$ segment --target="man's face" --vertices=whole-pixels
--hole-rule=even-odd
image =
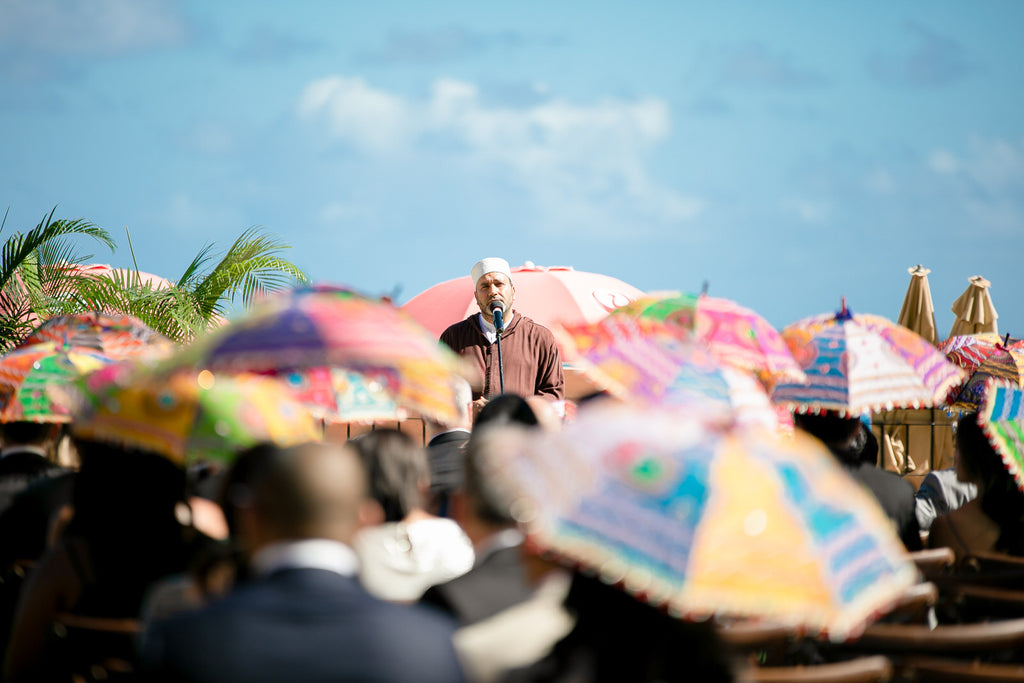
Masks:
[[[476,285],[475,297],[479,307],[486,320],[493,321],[490,308],[491,303],[497,300],[502,302],[506,313],[511,310],[515,296],[515,289],[508,277],[501,273],[493,272],[484,275],[479,279]]]

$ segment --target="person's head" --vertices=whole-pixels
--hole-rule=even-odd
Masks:
[[[794,414],[794,421],[795,426],[823,442],[834,455],[845,463],[854,464],[859,463],[865,440],[863,436],[861,420],[854,416],[840,416],[836,413],[830,412],[816,414]]]
[[[493,322],[491,307],[493,302],[500,301],[506,316],[512,308],[515,298],[515,289],[511,277],[511,270],[506,260],[500,258],[490,257],[479,261],[471,268],[471,278],[474,283],[475,297],[482,314],[487,321]]]
[[[1012,480],[1012,476],[1005,466],[999,453],[993,448],[978,421],[976,412],[962,414],[958,419],[955,437],[955,467],[958,480],[976,484],[980,494],[1002,480]]]
[[[369,497],[366,473],[357,450],[348,445],[325,443],[309,443],[288,447],[274,447],[253,474],[250,484],[252,504],[243,511],[254,550],[275,542],[311,539],[327,539],[349,544],[359,528],[380,522],[382,515],[379,505]]]
[[[449,424],[444,424],[425,418],[428,433],[428,437],[450,429],[463,429],[467,431],[471,430],[473,422],[472,413],[472,388],[468,381],[461,378],[453,378],[453,398],[457,408],[458,415],[455,421]]]
[[[481,409],[474,424],[474,430],[490,425],[516,424],[529,427],[537,426],[539,421],[531,405],[524,397],[510,393],[505,393],[491,399]]]
[[[42,423],[23,421],[0,423],[0,446],[4,447],[21,446],[31,446],[48,449],[54,446],[62,433],[61,425],[54,423]]]
[[[426,454],[409,436],[395,429],[377,429],[350,440],[349,445],[357,451],[369,476],[370,494],[383,508],[386,522],[402,521],[411,511],[424,508],[424,497],[430,478]]]
[[[509,422],[499,422],[475,429],[466,446],[464,465],[464,484],[457,508],[456,515],[460,524],[475,543],[481,538],[500,529],[513,527],[516,523],[511,511],[513,501],[511,492],[490,476],[485,463],[489,453],[497,448],[513,448],[521,434],[522,425],[517,428]]]

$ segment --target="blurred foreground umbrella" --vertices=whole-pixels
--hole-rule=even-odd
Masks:
[[[989,332],[998,334],[997,313],[992,302],[989,289],[991,283],[981,276],[974,276],[969,279],[969,286],[951,306],[951,311],[956,314],[956,318],[948,336],[952,337],[957,335]]]
[[[965,373],[946,359],[937,349],[920,336],[880,316],[849,313],[844,302],[841,312],[803,319],[786,327],[781,333],[807,376],[807,382],[779,384],[773,392],[773,400],[797,412],[837,411],[842,414],[864,414],[897,408],[931,407],[945,399],[949,391],[963,380]]]
[[[171,363],[186,364],[220,373],[253,372],[291,376],[292,384],[302,388],[295,380],[311,368],[331,368],[344,370],[372,394],[386,392],[399,418],[411,412],[444,424],[458,420],[454,383],[462,378],[465,366],[461,358],[443,345],[411,317],[386,301],[376,300],[344,288],[316,287],[296,290],[267,299],[246,315],[196,341]],[[363,419],[358,412],[347,415],[345,401],[335,402],[339,420]]]
[[[558,327],[555,332],[569,351],[568,360],[579,367],[593,383],[619,399],[634,400],[649,405],[686,409],[697,408],[717,411],[723,418],[741,423],[774,427],[778,425],[777,415],[764,389],[753,376],[734,368],[722,366],[704,347],[680,339],[663,324],[654,320],[614,314],[595,324]]]
[[[916,333],[934,345],[938,345],[938,338],[934,314],[934,308],[927,276],[932,271],[920,265],[908,269],[911,279],[897,322],[901,325]]]
[[[950,394],[950,403],[954,409],[972,411],[978,409],[984,397],[987,384],[991,379],[1004,380],[1013,386],[1024,387],[1024,342],[1017,342],[1005,347],[1002,342],[997,342],[992,350],[987,356],[974,370],[960,389]]]
[[[111,358],[89,348],[67,346],[52,342],[46,342],[14,350],[0,358],[0,422],[24,421],[41,422],[69,422],[70,416],[67,406],[49,394],[51,389],[74,382],[84,374],[91,372],[114,362]]]
[[[313,368],[266,373],[281,381],[287,386],[297,400],[307,407],[313,415],[319,419],[335,422],[369,423],[397,419],[403,414],[396,401],[401,395],[400,379],[397,372],[385,369],[375,372],[365,370],[360,372],[334,367],[313,367]]]
[[[44,322],[31,333],[19,344],[19,348],[45,342],[55,342],[73,346],[94,349],[113,359],[119,360],[132,357],[167,358],[176,348],[174,342],[149,327],[139,319],[126,314],[109,314],[95,311],[55,317]]]
[[[1004,381],[990,380],[987,385],[984,399],[978,414],[978,419],[990,442],[1000,455],[1007,468],[1013,475],[1019,488],[1024,491],[1024,392],[1020,387]]]
[[[161,454],[179,465],[202,460],[229,461],[242,449],[260,442],[270,442],[285,446],[321,439],[322,431],[313,416],[294,399],[285,387],[273,379],[251,375],[222,376],[206,371],[195,373],[180,371],[164,376],[126,364],[117,364],[86,377],[75,391],[73,434],[83,439],[111,443]]]
[[[917,580],[917,572],[876,501],[850,478],[820,443],[799,433],[786,438],[760,430],[724,430],[693,412],[686,415],[618,405],[599,405],[579,411],[576,421],[555,433],[511,432],[494,440],[485,474],[499,482],[534,549],[550,553],[565,563],[598,573],[605,582],[618,584],[637,598],[663,607],[678,616],[741,615],[766,617],[841,639],[857,634],[872,618],[890,608],[898,596]]]
[[[781,381],[802,381],[805,377],[779,333],[759,314],[730,300],[702,295],[698,296],[676,292],[666,292],[647,295],[612,312],[612,316],[627,316],[663,322],[670,328],[706,345],[717,360],[721,363],[758,374],[767,387]]]

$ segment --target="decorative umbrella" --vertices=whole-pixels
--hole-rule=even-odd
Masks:
[[[842,414],[863,414],[896,408],[929,407],[942,401],[951,389],[963,380],[965,373],[947,360],[937,349],[920,336],[880,316],[849,313],[844,301],[841,312],[803,319],[786,327],[781,333],[808,378],[804,383],[782,383],[774,389],[773,400],[798,412],[836,411]]]
[[[969,277],[969,286],[951,306],[951,311],[956,314],[956,318],[948,336],[952,337],[957,335],[989,332],[998,334],[997,313],[992,302],[989,290],[991,282],[980,276]]]
[[[569,358],[593,383],[619,398],[665,407],[715,409],[725,418],[745,424],[757,424],[767,427],[778,427],[778,418],[764,389],[753,376],[734,368],[723,366],[702,346],[681,340],[660,321],[615,314],[595,324],[556,328],[556,337],[563,338],[563,346],[569,349]]]
[[[203,460],[230,461],[239,450],[263,442],[270,442],[285,446],[319,440],[323,433],[314,417],[277,381],[269,378],[244,374],[232,376],[215,375],[209,371],[193,372],[177,371],[170,374],[156,374],[129,364],[118,364],[88,376],[74,392],[72,431],[77,437],[159,453],[179,465]]]
[[[174,342],[149,327],[138,318],[123,314],[108,314],[97,311],[54,317],[44,322],[31,333],[19,344],[19,348],[45,342],[55,342],[73,346],[94,349],[116,360],[139,356],[151,358],[164,358],[170,356],[176,348]]]
[[[976,367],[967,380],[959,390],[951,393],[949,397],[951,405],[955,409],[972,411],[977,410],[983,399],[988,381],[992,379],[1004,380],[1015,386],[1024,386],[1024,342],[1018,342],[1006,347],[998,341],[990,354]]]
[[[764,318],[752,310],[727,299],[676,292],[666,292],[647,295],[614,311],[611,315],[643,318],[662,322],[686,338],[691,338],[704,343],[719,362],[758,374],[768,387],[780,381],[803,381],[804,375],[781,336]]]
[[[934,314],[934,308],[927,276],[932,271],[920,265],[908,269],[911,279],[897,322],[901,325],[916,333],[934,345],[938,345],[938,337]]]
[[[973,371],[1000,346],[1007,347],[1020,340],[1011,340],[1008,335],[1004,338],[995,333],[979,333],[952,336],[938,344],[939,349],[951,361],[969,372]]]
[[[114,362],[111,358],[89,348],[68,346],[52,342],[45,342],[12,351],[0,358],[0,422],[28,421],[35,422],[67,422],[71,419],[65,404],[52,396],[50,392],[55,387],[71,383],[83,375]]]
[[[684,415],[621,405],[581,409],[575,422],[555,433],[508,432],[488,447],[484,473],[509,499],[533,549],[600,575],[602,579],[679,617],[699,617],[715,614],[765,617],[841,639],[856,635],[872,618],[890,609],[898,597],[917,580],[917,572],[877,502],[848,476],[818,441],[798,433],[786,438],[763,430],[725,429],[693,412]]]
[[[1008,469],[1013,475],[1019,488],[1024,491],[1024,392],[1019,385],[993,379],[988,382],[985,393],[985,397],[978,412],[978,419],[991,444],[999,453]]]
[[[442,423],[458,420],[459,408],[456,404],[455,385],[465,371],[463,359],[442,345],[411,317],[388,302],[370,298],[348,289],[328,287],[316,287],[296,290],[267,299],[246,315],[198,340],[171,362],[175,365],[189,365],[221,373],[249,372],[286,374],[303,373],[312,368],[336,368],[361,375],[370,389],[372,384],[382,384],[398,413],[391,418],[403,417],[411,412]],[[340,419],[351,421],[353,416],[343,414]]]

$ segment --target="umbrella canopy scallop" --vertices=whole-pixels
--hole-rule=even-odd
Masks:
[[[978,414],[978,419],[990,442],[1000,455],[1004,463],[1013,476],[1019,488],[1024,492],[1024,392],[1019,385],[1008,382],[991,379],[987,383],[983,401]]]
[[[217,376],[208,371],[195,373],[178,371],[168,375],[157,374],[128,364],[118,364],[86,378],[77,389],[72,431],[77,437],[158,453],[180,465],[204,460],[228,462],[242,449],[264,441],[284,446],[320,440],[323,433],[314,417],[276,380],[253,375]]]
[[[725,429],[693,412],[685,416],[636,406],[604,405],[584,410],[560,432],[507,432],[488,442],[485,474],[507,496],[531,546],[572,566],[599,573],[602,579],[680,617],[704,617],[712,614],[765,617],[840,639],[857,634],[875,616],[890,609],[899,595],[917,580],[917,571],[875,499],[852,480],[818,441],[797,433],[787,438],[765,430]]]
[[[85,374],[111,364],[114,360],[95,350],[84,347],[72,347],[53,342],[45,342],[17,349],[0,358],[0,422],[26,421],[37,422],[68,422],[71,418],[67,405],[53,393],[56,388],[72,383]]]
[[[773,400],[797,412],[837,411],[841,414],[866,414],[882,410],[929,407],[942,402],[951,389],[963,381],[966,373],[947,360],[943,354],[919,335],[880,316],[850,313],[844,305],[840,312],[807,318],[783,328],[782,335],[807,377],[804,383],[782,383],[773,390]]]
[[[165,358],[172,354],[177,347],[173,341],[149,327],[139,319],[126,314],[109,314],[96,311],[53,317],[41,324],[19,344],[19,348],[46,342],[54,342],[66,345],[94,349],[115,360],[120,360],[134,357],[151,358]]]

